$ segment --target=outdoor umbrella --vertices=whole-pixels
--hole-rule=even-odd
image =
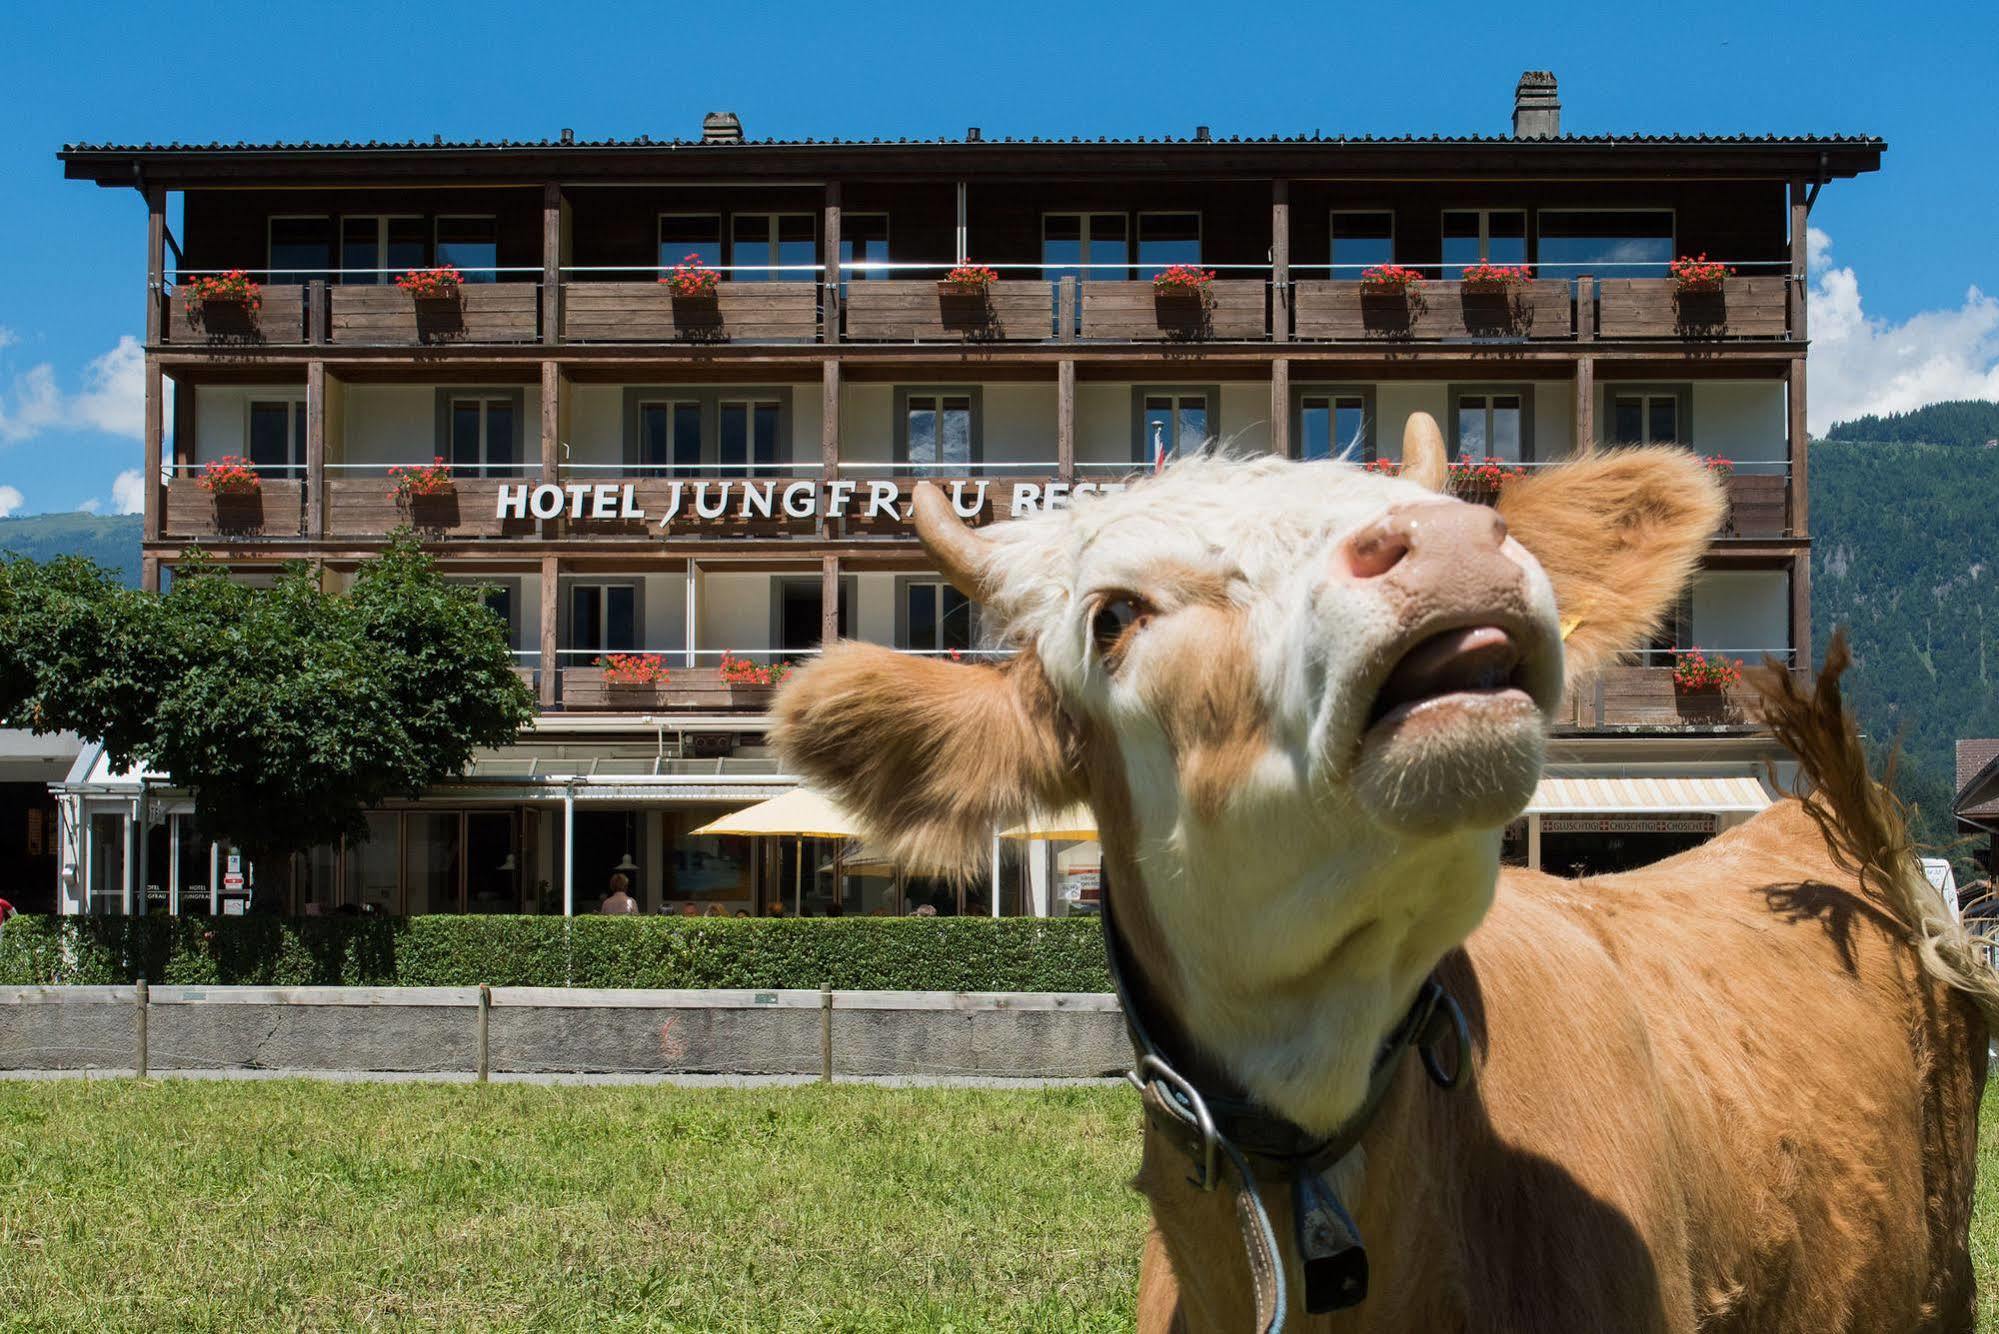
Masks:
[[[691,831],[692,836],[792,837],[798,842],[795,864],[794,911],[802,905],[803,841],[806,837],[844,840],[859,838],[862,832],[853,818],[822,795],[802,787],[729,814]]]
[[[1002,831],[999,837],[1016,840],[1090,841],[1098,838],[1098,831],[1093,812],[1088,806],[1079,804],[1053,814],[1037,813],[1026,822]]]

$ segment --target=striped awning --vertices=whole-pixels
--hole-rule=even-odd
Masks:
[[[1529,814],[1653,814],[1686,812],[1709,813],[1759,812],[1774,803],[1775,797],[1762,781],[1752,776],[1722,775],[1649,777],[1544,777],[1527,809]]]

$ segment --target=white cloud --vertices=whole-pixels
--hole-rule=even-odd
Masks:
[[[10,328],[0,325],[0,350],[19,342],[18,334]]]
[[[1808,232],[1808,261],[1813,278],[1810,296],[1809,429],[1819,434],[1836,422],[1871,413],[1902,412],[1937,401],[1999,397],[1999,300],[1972,285],[1960,307],[1919,312],[1900,324],[1871,318],[1865,313],[1857,277],[1851,267],[1831,267],[1832,238],[1815,227]]]
[[[83,501],[77,506],[79,512],[95,515],[101,512],[104,502],[97,498],[91,498]]]
[[[25,503],[25,498],[18,488],[8,485],[0,485],[0,518],[10,517],[17,513]]]
[[[85,389],[69,403],[72,422],[108,433],[136,439],[143,439],[144,388],[144,353],[138,340],[125,334],[112,350],[93,360],[84,370]]]
[[[140,514],[144,511],[145,493],[141,469],[134,468],[121,471],[113,482],[111,488],[113,512],[120,515]]]
[[[15,376],[11,387],[0,395],[0,444],[22,443],[47,431],[87,429],[135,439],[143,436],[144,361],[142,348],[136,339],[127,334],[108,352],[90,361],[83,373],[83,389],[71,396],[60,389],[52,364],[43,361]],[[0,348],[12,339],[11,331],[0,330]]]

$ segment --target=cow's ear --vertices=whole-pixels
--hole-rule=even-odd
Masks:
[[[909,866],[965,873],[987,862],[995,829],[1018,823],[1035,810],[1055,810],[1080,798],[1081,786],[1069,729],[1037,658],[1028,652],[999,665],[971,665],[914,657],[873,645],[845,643],[834,646],[786,684],[777,702],[774,741],[787,768],[832,797],[861,822],[871,843]]]
[[[1564,633],[1568,679],[1578,681],[1617,656],[1642,646],[1655,633],[1689,582],[1727,507],[1724,489],[1699,458],[1680,448],[1653,446],[1588,455],[1506,486],[1497,505],[1512,535],[1536,557],[1553,583]]]

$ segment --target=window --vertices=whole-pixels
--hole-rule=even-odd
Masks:
[[[1601,278],[1666,278],[1674,253],[1674,216],[1669,210],[1562,210],[1541,210],[1537,216],[1539,277],[1570,279],[1586,273]]]
[[[1065,277],[1078,277],[1082,281],[1126,279],[1130,260],[1126,216],[1120,213],[1052,213],[1044,216],[1042,258],[1045,277],[1052,281]],[[1111,265],[1115,268],[1092,268],[1091,265]]]
[[[1304,388],[1297,393],[1294,427],[1298,456],[1307,460],[1345,457],[1364,462],[1377,458],[1373,389],[1359,387],[1351,389]]]
[[[841,222],[840,257],[842,285],[853,280],[884,279],[895,276],[891,270],[874,266],[886,264],[889,259],[889,219],[886,213],[851,213],[843,216]]]
[[[696,472],[702,464],[702,407],[699,401],[651,401],[638,404],[636,452],[626,458],[627,467],[637,476],[664,476],[670,471]]]
[[[898,579],[899,591],[897,647],[906,651],[935,654],[969,650],[974,643],[974,622],[973,603],[947,581],[917,577]]]
[[[1140,386],[1134,389],[1134,461],[1148,464],[1161,455],[1192,454],[1219,434],[1218,413],[1219,390],[1214,386],[1185,388]]]
[[[697,255],[705,266],[716,268],[722,264],[721,221],[719,214],[662,214],[658,221],[658,262],[662,269],[669,270],[683,261],[690,254]]]
[[[1532,461],[1531,386],[1452,386],[1450,442],[1452,457],[1473,459],[1488,458],[1519,462]]]
[[[823,578],[814,575],[780,577],[773,580],[771,642],[781,655],[816,649],[823,641]],[[853,576],[840,579],[836,612],[837,636],[844,637],[849,634],[849,610],[854,598]]]
[[[274,284],[303,284],[310,281],[330,279],[333,265],[332,220],[326,216],[279,216],[270,219],[268,248],[270,271],[266,278]]]
[[[1443,213],[1442,240],[1443,278],[1450,279],[1460,278],[1465,268],[1482,261],[1502,265],[1519,265],[1527,262],[1526,213],[1520,210],[1452,210]]]
[[[455,474],[462,477],[513,477],[523,475],[520,464],[523,396],[520,392],[439,391],[442,446],[435,452],[450,463]]]
[[[436,265],[458,268],[466,282],[492,282],[498,279],[497,222],[493,215],[481,216],[441,216],[436,221]]]
[[[471,578],[454,576],[445,578],[445,582],[456,586],[477,588],[484,603],[500,622],[510,648],[521,648],[521,623],[519,618],[522,610],[520,580],[516,578]]]
[[[895,461],[910,465],[912,473],[945,472],[979,463],[982,459],[979,391],[974,387],[904,388],[897,390]]]
[[[631,582],[595,582],[575,581],[570,584],[568,602],[568,665],[587,665],[592,657],[602,653],[636,651],[640,645],[640,614],[639,585]]]
[[[1691,444],[1689,402],[1691,397],[1690,386],[1646,386],[1612,385],[1604,389],[1610,439],[1613,444]]]
[[[377,285],[389,283],[402,273],[425,266],[427,245],[424,219],[419,216],[389,216],[355,215],[341,218],[340,282],[351,285]]]
[[[248,433],[248,457],[258,472],[284,475],[302,473],[305,463],[305,429],[306,405],[303,400],[253,400],[249,406]]]
[[[1386,211],[1336,211],[1331,214],[1330,225],[1332,278],[1356,282],[1366,268],[1394,263],[1394,214]]]
[[[1191,213],[1145,213],[1138,215],[1140,280],[1150,280],[1167,267],[1176,264],[1199,264],[1201,259],[1201,214]]]
[[[791,400],[789,387],[706,389],[627,387],[624,397],[624,465],[639,475],[771,476],[786,473],[792,466]]]
[[[815,218],[810,214],[734,214],[731,227],[733,279],[737,281],[812,281],[816,276],[811,267],[817,263]]]
[[[781,404],[775,401],[722,398],[718,404],[718,459],[723,476],[770,476],[775,470],[780,436]]]

